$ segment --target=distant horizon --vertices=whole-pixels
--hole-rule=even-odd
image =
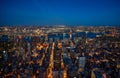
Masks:
[[[61,26],[70,27],[79,27],[79,26],[83,27],[81,26],[86,27],[97,27],[101,26],[105,27],[109,26],[107,27],[120,27],[120,25],[5,25],[1,26],[0,24],[0,27],[17,27],[15,26],[20,27],[32,27],[30,26],[35,27],[47,27],[51,26],[55,27],[53,26],[63,27]]]

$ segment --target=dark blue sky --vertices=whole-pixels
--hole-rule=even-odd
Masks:
[[[62,25],[60,24],[69,25],[98,25],[96,26],[103,25],[120,25],[120,0],[0,0],[0,26],[5,25]]]

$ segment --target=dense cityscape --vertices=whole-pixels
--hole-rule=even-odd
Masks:
[[[0,27],[0,78],[120,78],[120,27],[110,26],[66,26],[61,25],[57,26],[6,26]]]

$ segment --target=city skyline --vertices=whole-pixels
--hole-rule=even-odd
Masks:
[[[41,27],[35,26],[29,26],[31,27],[23,26],[20,27],[16,26],[7,27],[3,26],[5,27],[0,27],[0,78],[120,78],[120,38],[120,27],[108,26],[89,27],[81,26],[77,27],[57,26],[49,26],[45,27],[45,26]]]
[[[79,25],[86,26],[120,26],[120,15],[119,17],[120,11],[120,1],[118,0],[68,0],[30,0],[10,0],[0,0],[0,26],[4,26],[8,25],[12,26],[19,25],[66,25],[75,26]]]

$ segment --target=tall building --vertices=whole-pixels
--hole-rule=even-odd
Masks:
[[[66,33],[63,33],[63,41],[65,39]]]
[[[70,40],[72,40],[72,30],[70,30]]]
[[[31,46],[29,42],[27,43],[28,51],[29,56],[31,53]]]
[[[85,66],[85,59],[87,58],[83,57],[79,57],[79,67],[80,67],[84,68]]]
[[[48,41],[48,34],[45,34],[45,41]]]

